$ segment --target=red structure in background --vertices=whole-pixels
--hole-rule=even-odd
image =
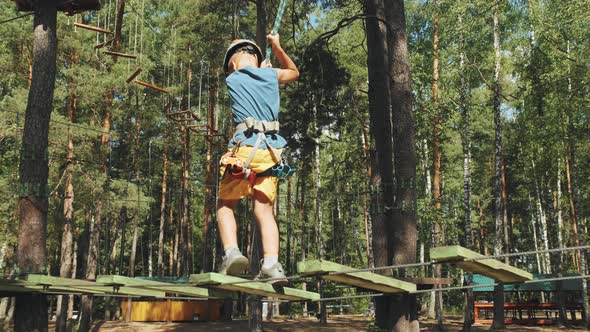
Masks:
[[[504,307],[505,311],[505,324],[541,325],[552,325],[558,323],[559,307],[557,303],[541,303],[529,302],[527,303],[505,303]],[[476,302],[474,308],[474,315],[475,323],[486,324],[491,324],[493,320],[493,302]],[[582,319],[582,311],[583,309],[581,304],[565,304],[566,317],[571,323]]]

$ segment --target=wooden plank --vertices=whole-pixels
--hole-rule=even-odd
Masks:
[[[416,285],[408,282],[370,272],[355,272],[340,274],[329,274],[333,272],[342,272],[354,270],[353,268],[343,265],[324,260],[308,260],[299,262],[297,266],[299,275],[319,275],[323,279],[376,291],[388,293],[411,292],[416,291]]]
[[[136,83],[152,89],[165,93],[169,93],[168,91],[164,89],[151,84],[146,82],[141,81],[136,79],[134,82]]]
[[[310,292],[298,289],[286,287],[274,287],[267,283],[252,281],[250,282],[246,279],[210,272],[212,273],[194,274],[190,275],[190,282],[196,285],[210,286],[225,290],[234,291],[286,300],[292,300],[296,301],[303,300],[319,300],[320,296],[318,293]],[[241,283],[233,284],[237,282]]]
[[[170,283],[161,282],[115,275],[99,275],[97,279],[98,283],[111,285],[126,286],[132,288],[154,290],[162,292],[186,295],[190,296],[207,298],[212,297],[208,289],[191,286],[177,285]]]
[[[110,46],[114,41],[114,38],[98,44],[94,46],[94,49],[98,49],[102,48],[106,46]]]
[[[436,247],[430,249],[430,257],[432,261],[443,262],[447,261],[452,262],[457,266],[468,272],[472,272],[487,276],[496,280],[509,283],[514,282],[521,282],[533,279],[533,275],[526,271],[517,268],[494,259],[483,259],[472,261],[464,261],[468,259],[480,258],[485,256],[461,246],[457,245],[453,246]]]
[[[125,58],[135,59],[138,57],[135,55],[127,54],[118,52],[108,51],[103,51],[103,53],[112,56],[122,57]]]
[[[35,274],[30,274],[25,276],[22,280],[34,285],[44,286],[42,290],[53,291],[59,291],[76,293],[103,294],[109,291],[93,282],[82,280],[66,278]]]
[[[6,279],[0,279],[0,293],[23,293],[39,292],[43,290],[43,286],[37,285],[33,285],[25,281],[20,280]]]
[[[85,29],[101,33],[110,34],[112,34],[112,31],[97,27],[76,22],[75,24],[74,22],[74,26]]]
[[[124,295],[128,295],[144,297],[149,297],[164,298],[166,295],[165,291],[133,287],[129,287],[123,283],[112,282],[112,279],[109,279],[110,276],[100,275],[96,279],[98,284],[113,288],[115,293]]]
[[[49,287],[49,290],[100,294],[107,293],[114,293],[124,295],[147,297],[166,297],[164,292],[149,290],[126,287],[121,287],[118,285],[110,285],[102,284],[91,281],[76,279],[64,278],[42,275],[30,274],[25,277],[25,281],[36,284]]]
[[[142,72],[142,68],[138,68],[126,81],[127,84],[128,82],[128,84],[132,81]]]

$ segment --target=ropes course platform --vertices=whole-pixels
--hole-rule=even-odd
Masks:
[[[323,279],[376,291],[387,293],[414,292],[417,288],[415,284],[374,273],[370,272],[351,272],[355,270],[351,267],[324,260],[306,260],[298,263],[297,267],[298,273],[305,276],[318,275]]]
[[[509,283],[528,281],[533,279],[533,275],[526,271],[517,268],[494,259],[484,259],[485,256],[461,246],[456,245],[454,246],[447,246],[430,248],[430,259],[436,262],[449,262],[463,269],[464,271],[477,273],[494,279],[502,282]]]
[[[211,272],[200,274],[192,274],[189,279],[191,283],[200,286],[205,286],[218,288],[223,290],[243,292],[244,293],[294,301],[310,300],[315,301],[320,299],[320,294],[293,288],[285,287],[274,287],[268,283],[253,281],[246,279]]]

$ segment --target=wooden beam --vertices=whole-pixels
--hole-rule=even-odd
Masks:
[[[103,51],[103,53],[112,56],[122,57],[125,58],[135,59],[138,57],[135,55],[127,54],[118,52],[108,51]]]
[[[134,82],[136,83],[152,89],[165,93],[169,93],[168,91],[164,89],[151,84],[146,82],[141,81],[136,79]]]
[[[107,46],[111,45],[113,43],[114,39],[110,39],[102,43],[100,43],[94,46],[94,49],[99,49],[104,47]]]
[[[369,272],[355,272],[339,274],[329,274],[336,272],[342,272],[354,270],[353,268],[324,260],[306,260],[298,263],[297,268],[299,274],[304,275],[318,275],[323,279],[376,291],[390,293],[411,292],[416,291],[416,285],[408,282]]]
[[[101,33],[110,34],[112,34],[112,31],[97,27],[89,25],[79,23],[75,22],[77,23],[74,23],[74,26],[85,29]]]
[[[320,296],[318,293],[310,292],[298,289],[286,287],[274,287],[267,283],[253,281],[247,282],[249,280],[236,277],[210,272],[212,273],[193,274],[189,278],[190,282],[196,285],[209,286],[225,290],[242,292],[244,293],[295,301],[306,300],[319,300]]]
[[[196,114],[189,110],[182,110],[184,111],[180,111],[169,113],[166,115],[174,117],[180,115],[188,114],[191,116],[194,121],[200,121],[200,120]],[[186,118],[182,119],[176,119],[178,120],[182,120],[191,121],[190,119]],[[193,126],[195,125],[190,125]]]
[[[466,261],[466,260],[485,257],[485,256],[461,246],[457,245],[453,246],[436,247],[430,249],[430,256],[431,260],[439,262],[450,262],[468,272],[474,272],[494,279],[505,283],[521,282],[533,279],[533,275],[526,271],[517,268],[494,259],[483,259],[472,261]]]
[[[128,84],[136,78],[142,71],[142,70],[143,69],[139,68],[126,80],[126,84],[127,82]]]
[[[149,289],[169,293],[186,295],[190,296],[207,298],[212,297],[208,289],[191,286],[181,285],[177,285],[170,283],[161,282],[127,277],[115,275],[99,275],[97,279],[98,283],[111,285],[126,286],[132,288]]]

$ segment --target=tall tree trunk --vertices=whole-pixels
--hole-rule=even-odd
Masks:
[[[388,239],[393,203],[393,168],[392,135],[390,111],[391,110],[390,83],[387,72],[384,68],[389,68],[387,36],[387,26],[385,22],[385,8],[382,0],[368,0],[365,4],[365,13],[366,33],[368,53],[369,105],[371,141],[375,144],[374,155],[371,159],[372,168],[371,177],[372,203],[375,207],[373,219],[373,246],[375,266],[381,266],[388,265],[390,261],[389,254]],[[390,329],[391,323],[389,310],[390,302],[389,298],[381,297],[375,299],[376,303],[376,322],[378,327],[384,329]]]
[[[388,236],[388,240],[392,255],[392,264],[416,263],[417,226],[415,182],[416,182],[415,123],[412,104],[413,100],[407,39],[404,0],[385,0],[386,17],[391,26],[391,32],[388,36],[389,58],[389,72],[393,126],[393,144],[395,160],[395,202],[393,206],[393,215]],[[416,295],[410,294],[392,296],[390,304],[391,330],[396,331],[419,331]]]
[[[78,251],[79,229],[77,226],[73,239],[73,250],[72,248],[73,256],[72,261],[71,278],[76,280],[77,275]],[[74,299],[74,295],[69,295],[68,298],[67,316],[67,320],[69,321],[73,318]],[[66,329],[71,331],[71,326]]]
[[[117,0],[117,11],[115,25],[115,32],[113,44],[113,51],[119,51],[120,47],[120,42],[122,31],[123,21],[125,9],[125,6],[126,0]]]
[[[510,234],[508,218],[508,214],[507,207],[508,209],[507,198],[507,190],[506,173],[505,160],[506,159],[502,158],[501,167],[501,177],[502,181],[501,182],[502,190],[501,197],[502,195],[503,221],[503,226],[504,244],[505,252],[508,253],[511,251]],[[505,257],[505,263],[510,264],[509,257]]]
[[[315,197],[313,207],[314,207],[316,231],[316,243],[318,247],[318,255],[320,259],[324,259],[324,247],[322,233],[323,221],[320,196],[321,198],[321,180],[320,157],[320,152],[319,137],[316,137],[316,142],[314,149],[313,172],[315,179]],[[321,301],[317,303],[320,308],[320,324],[324,325],[327,324],[327,318],[326,301]],[[313,130],[316,135],[318,131],[317,124],[317,107],[314,102],[313,111]],[[323,283],[321,278],[318,278],[318,292],[322,294]]]
[[[47,182],[49,169],[47,156],[49,124],[52,109],[56,70],[56,56],[57,42],[56,29],[57,11],[54,3],[39,1],[35,1],[33,48],[33,64],[31,85],[28,97],[22,141],[22,154],[20,158],[19,173],[20,198],[18,203],[19,219],[19,227],[17,257],[17,265],[21,273],[42,273],[46,265],[46,235],[48,196]],[[47,303],[45,295],[32,293],[19,295],[16,299],[14,330],[31,332],[44,331],[48,329]]]
[[[541,191],[539,185],[536,173],[536,169],[535,165],[534,160],[531,160],[532,166],[532,171],[534,179],[536,203],[535,205],[537,209],[539,224],[540,228],[539,232],[541,240],[542,245],[544,250],[548,250],[549,248],[546,213],[543,207],[541,195]],[[543,268],[541,273],[551,274],[550,254],[547,252],[541,254],[543,259]]]
[[[287,177],[286,210],[287,208],[286,215],[287,228],[286,255],[286,266],[288,271],[294,271],[292,268],[292,230],[291,225],[292,221],[291,217],[292,207],[291,197],[292,193],[292,177]]]
[[[60,277],[65,278],[70,277],[72,266],[72,243],[73,239],[72,232],[73,227],[72,222],[74,210],[73,201],[74,203],[74,190],[72,182],[73,176],[73,169],[74,147],[73,140],[68,126],[65,169],[63,212],[63,224],[61,248]],[[68,303],[69,297],[59,295],[57,298],[56,321],[56,331],[61,332],[66,331],[67,325],[66,311],[69,306]],[[76,111],[76,103],[77,99],[75,82],[70,84],[70,99],[67,106],[67,117],[70,123],[74,123],[74,115]],[[74,49],[70,57],[71,65],[74,66],[77,61],[77,53]]]
[[[562,197],[561,180],[561,159],[558,157],[557,166],[556,185],[556,189],[554,193],[554,207],[555,218],[557,221],[558,234],[557,232],[558,246],[560,248],[564,248],[564,243],[563,239],[564,231],[563,216],[561,204]],[[560,266],[562,266],[565,260],[565,252],[559,252],[559,258]]]
[[[504,1],[500,0],[494,5],[493,14],[493,28],[495,59],[495,64],[493,84],[493,109],[495,129],[495,138],[494,142],[495,152],[495,167],[494,186],[493,190],[495,201],[494,211],[495,227],[494,254],[498,255],[502,253],[503,245],[503,226],[504,220],[503,216],[502,187],[501,160],[502,160],[502,139],[500,88],[501,53],[500,40],[500,25],[499,21],[500,11],[500,7]],[[494,288],[494,304],[492,329],[499,329],[505,327],[504,318],[504,285],[501,283]]]
[[[363,212],[363,218],[365,229],[366,252],[368,264],[368,267],[375,267],[374,263],[372,243],[372,222],[369,207],[367,194],[367,190],[363,190],[361,197]],[[364,154],[364,161],[366,169],[367,179],[369,179],[367,188],[370,188],[372,176],[370,142],[369,134],[364,121],[361,121],[360,124],[362,132],[362,136],[361,136]]]
[[[443,118],[439,106],[439,89],[438,85],[439,77],[439,51],[438,47],[439,41],[439,10],[438,1],[434,0],[433,4],[434,8],[433,27],[433,75],[432,92],[433,112],[432,133],[433,165],[433,195],[434,211],[433,246],[437,247],[441,245],[441,204],[440,200],[441,194],[440,182],[441,178],[441,160],[442,158],[441,139],[443,131]],[[437,329],[444,330],[443,317],[443,309],[442,292],[435,292],[435,318],[437,322]],[[435,265],[433,268],[435,278],[441,278],[442,274],[442,265]]]
[[[177,275],[181,276],[185,275],[186,269],[186,261],[187,255],[186,250],[187,246],[186,237],[186,222],[184,205],[185,201],[184,199],[187,190],[185,180],[184,181],[186,162],[186,138],[188,129],[183,125],[180,126],[181,136],[181,141],[180,145],[181,149],[181,159],[180,182],[180,195],[178,203],[178,212],[179,216],[177,225],[178,225],[177,231],[178,235],[178,247],[176,267],[177,267]]]
[[[85,269],[85,273],[84,275],[86,280],[95,280],[96,278],[97,265],[99,252],[98,252],[101,223],[100,219],[95,220],[93,217],[90,222],[89,233],[89,242],[88,255],[86,259]],[[89,331],[92,320],[93,304],[93,295],[82,295],[80,302],[80,317],[78,331],[83,332]]]
[[[465,59],[465,42],[463,18],[465,13],[461,13],[458,18],[460,35],[460,60],[459,64],[460,70],[460,91],[461,133],[461,138],[463,157],[463,206],[465,234],[465,246],[470,249],[475,249],[474,246],[471,221],[471,155],[471,105],[470,90],[468,86],[466,78]],[[466,304],[464,310],[464,319],[462,331],[467,332],[471,331],[471,327],[474,322],[474,296],[473,289],[467,289],[465,293],[466,295]],[[472,283],[473,277],[472,273],[467,273],[465,285],[469,287]]]
[[[159,234],[158,241],[158,258],[157,262],[158,268],[158,274],[160,277],[164,276],[164,264],[163,260],[164,246],[164,238],[166,207],[167,180],[168,164],[168,156],[169,124],[167,120],[164,130],[164,142],[162,158],[162,178],[161,185],[162,189],[161,193],[160,216]]]
[[[214,210],[216,207],[216,193],[215,189],[217,180],[217,160],[215,159],[213,150],[215,147],[213,134],[217,132],[218,128],[219,106],[219,97],[220,87],[218,79],[214,85],[208,87],[209,91],[208,95],[209,101],[207,111],[207,136],[205,137],[206,149],[205,199],[203,220],[202,239],[203,246],[201,252],[201,268],[202,272],[207,272],[212,270],[215,262],[215,240],[217,236],[214,215]],[[219,72],[217,69],[214,76],[218,76]]]
[[[305,212],[306,205],[305,204],[305,197],[306,190],[305,186],[306,170],[303,160],[301,163],[301,171],[298,178],[299,207],[299,219],[301,222],[301,261],[306,260],[307,242],[306,235],[307,215]],[[308,314],[307,302],[303,302],[303,310],[304,316]],[[304,280],[302,283],[302,289],[307,291],[307,284]]]
[[[183,222],[185,229],[186,242],[185,253],[186,257],[185,262],[185,275],[189,275],[193,273],[194,270],[193,261],[192,232],[190,213],[190,194],[191,190],[190,181],[190,160],[191,156],[190,152],[191,142],[190,144],[191,130],[186,130],[185,160],[185,164],[183,174],[183,186],[184,190],[183,195]]]
[[[141,130],[139,96],[137,92],[135,95],[135,132],[134,136],[135,140],[134,152],[135,150],[134,159],[135,182],[137,189],[137,196],[138,202],[140,197],[139,193],[141,189],[140,152],[140,132]],[[137,247],[137,243],[139,235],[139,226],[140,220],[139,213],[139,209],[138,209],[133,221],[133,235],[129,266],[130,266],[129,274],[130,278],[135,276],[135,271]],[[139,207],[139,202],[136,203]]]

